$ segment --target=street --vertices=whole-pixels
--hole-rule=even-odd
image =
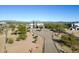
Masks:
[[[37,34],[43,37],[45,41],[44,42],[44,51],[42,52],[47,53],[57,53],[57,50],[54,44],[54,41],[52,39],[52,31],[50,31],[47,29],[42,29],[41,31],[37,31],[34,29],[32,30],[34,34]]]

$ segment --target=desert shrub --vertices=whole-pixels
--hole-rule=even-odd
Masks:
[[[34,36],[34,34],[31,35]]]
[[[64,41],[66,45],[70,46],[70,47],[72,50],[73,51],[77,50],[77,45],[79,44],[75,36],[73,35],[68,35],[66,34],[61,36],[62,41]]]
[[[38,36],[35,36],[32,38],[37,39]]]
[[[31,29],[27,28],[27,32],[30,32],[30,30]]]
[[[47,23],[49,24],[44,24],[45,28],[47,28],[53,31],[61,33],[59,32],[65,32],[65,26],[66,28],[65,24],[63,24],[57,23],[59,24],[55,23]]]
[[[27,30],[27,32],[30,32],[30,30]]]
[[[16,41],[20,41],[21,40],[18,36],[16,40]]]
[[[18,27],[18,29],[19,35],[17,40],[21,40],[19,39],[24,40],[25,40],[27,36],[26,37],[27,30],[26,25],[20,24]]]
[[[34,41],[31,42],[36,43],[37,39],[38,36],[34,36],[33,39],[34,37]]]
[[[14,24],[10,24],[9,27],[10,28],[11,28],[13,32],[15,29],[15,25]]]
[[[19,25],[18,27],[18,31],[22,34],[26,34],[27,30],[25,25]]]
[[[12,38],[8,38],[8,43],[11,44],[14,42]]]
[[[27,36],[22,34],[18,34],[20,35],[17,37],[16,41],[25,40]]]
[[[37,39],[33,40],[35,41],[31,41],[34,43],[36,43]]]
[[[27,36],[25,35],[20,35],[20,39],[25,40]]]

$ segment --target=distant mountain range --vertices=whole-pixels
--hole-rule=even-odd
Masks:
[[[70,21],[72,22],[66,21],[59,21],[57,22],[53,21],[55,22],[51,21],[28,21],[30,22],[26,21],[22,21],[10,20],[4,20],[0,21],[1,22],[7,22],[18,23],[18,22],[23,23],[29,23],[33,22],[42,23],[79,23],[79,21]]]

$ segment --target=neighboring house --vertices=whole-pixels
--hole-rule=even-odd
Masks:
[[[0,22],[0,27],[5,27],[6,23],[7,22]]]
[[[0,22],[0,32],[4,30],[6,25],[6,22]]]
[[[71,26],[72,30],[79,30],[79,23],[72,23],[72,28]]]
[[[6,24],[6,22],[0,22],[0,25],[2,25]]]
[[[33,23],[30,23],[29,26],[31,28],[33,28]]]
[[[35,28],[44,27],[44,23],[32,22],[34,23],[31,23],[29,24],[30,28]]]

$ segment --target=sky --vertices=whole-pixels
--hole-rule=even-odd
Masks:
[[[0,21],[5,20],[20,21],[56,21],[54,22],[59,21],[79,21],[79,5],[0,5]]]

